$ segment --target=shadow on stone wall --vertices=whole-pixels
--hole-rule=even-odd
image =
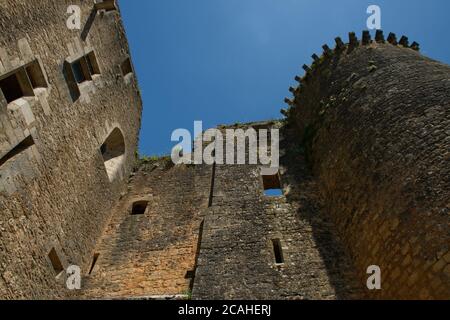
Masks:
[[[312,175],[309,168],[301,141],[299,141],[294,128],[288,124],[281,129],[281,136],[286,137],[280,143],[280,150],[286,150],[285,154],[281,156],[280,163],[286,170],[284,174],[285,180],[289,185],[289,191],[286,196],[288,203],[295,204],[299,207],[297,213],[301,219],[307,221],[311,226],[314,239],[318,249],[326,267],[330,282],[336,292],[336,299],[356,299],[360,298],[363,290],[362,284],[358,282],[354,267],[342,246],[337,235],[333,224],[322,206],[320,196],[315,179]]]

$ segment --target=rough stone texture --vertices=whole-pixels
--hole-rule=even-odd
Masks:
[[[94,1],[68,0],[50,1],[1,0],[0,6],[0,137],[0,298],[44,298],[179,299],[191,296],[195,299],[352,299],[357,298],[418,299],[450,299],[450,254],[449,249],[450,171],[450,67],[424,57],[413,49],[386,43],[378,32],[377,43],[370,42],[370,33],[365,33],[363,46],[352,34],[350,46],[338,41],[335,51],[325,45],[323,57],[315,55],[313,67],[303,66],[307,72],[295,94],[291,109],[284,112],[291,120],[282,127],[282,152],[280,173],[283,197],[264,196],[260,165],[168,165],[167,161],[146,163],[128,179],[133,169],[142,108],[136,80],[128,65],[129,51],[118,11],[94,12]],[[97,58],[86,81],[78,85],[70,65],[93,52]],[[64,269],[73,264],[82,266],[83,290],[71,293],[65,288]],[[371,265],[381,266],[382,290],[368,291],[366,268]],[[80,5],[83,30],[69,30],[66,25],[68,5]],[[147,211],[141,215],[130,215],[133,202],[148,201]],[[276,263],[272,240],[280,240],[285,262]],[[279,126],[276,122],[245,124],[241,128]],[[98,6],[110,8],[113,1]],[[397,43],[392,34],[387,41]],[[79,66],[86,71],[88,63]]]
[[[145,164],[131,179],[129,191],[114,210],[112,218],[96,250],[100,255],[91,275],[85,278],[83,288],[83,298],[115,298],[185,296],[189,296],[192,276],[186,277],[189,271],[194,271],[201,224],[208,204],[212,168],[208,166],[165,166],[172,161],[168,160]],[[137,201],[148,201],[148,207],[144,215],[131,215],[133,203]]]
[[[315,63],[296,91],[291,115],[299,130],[298,142],[305,146],[308,159],[317,178],[319,191],[324,204],[324,213],[330,216],[361,280],[367,279],[366,270],[369,265],[379,265],[382,271],[382,290],[366,293],[367,298],[408,299],[450,299],[449,251],[450,237],[449,227],[450,203],[450,152],[450,67],[427,58],[409,48],[380,43],[371,43],[352,49],[347,47]]]
[[[80,38],[81,30],[70,31],[66,26],[67,7],[72,4],[79,5],[82,10],[82,26],[85,26],[94,5],[93,1],[57,1],[49,0],[35,1],[1,0],[0,5],[0,77],[30,61],[39,60],[49,86],[33,90],[35,95],[20,99],[8,104],[1,92],[0,97],[0,158],[4,157],[24,138],[31,135],[35,144],[6,161],[0,168],[0,298],[66,298],[70,293],[65,289],[63,276],[58,279],[48,258],[51,247],[55,249],[64,267],[74,263],[85,270],[90,266],[93,249],[120,194],[126,187],[126,179],[134,166],[135,154],[141,115],[141,102],[135,79],[127,85],[121,74],[120,65],[128,55],[128,46],[118,12],[97,13],[85,41]],[[73,100],[63,73],[64,60],[87,53],[92,48],[95,52],[102,74],[94,76],[92,80],[79,86],[81,94],[77,100]],[[110,184],[99,148],[113,128],[119,128],[125,139],[126,153],[117,178]]]
[[[282,156],[280,174],[284,196],[273,197],[265,196],[260,165],[217,165],[215,171],[212,205],[206,215],[197,270],[194,284],[193,299],[347,299],[355,296],[360,289],[352,272],[351,264],[345,258],[333,234],[330,223],[319,216],[320,203],[316,199],[315,183],[306,168],[302,156],[294,152],[289,152],[292,130],[283,127],[282,133],[284,137],[280,147]],[[272,242],[279,238],[283,250],[284,264],[276,264]],[[273,125],[269,122],[264,125],[270,129]],[[256,127],[261,128],[264,124],[258,123]]]
[[[343,299],[359,296],[360,285],[354,281],[355,277],[351,263],[347,260],[336,240],[329,222],[319,216],[319,204],[314,180],[308,174],[302,154],[284,152],[283,165],[292,165],[289,170],[284,167],[281,175],[286,196],[274,197],[265,197],[259,165],[229,165],[187,165],[167,166],[167,160],[143,165],[131,180],[128,194],[122,199],[113,213],[112,219],[95,251],[100,256],[91,275],[84,279],[82,298],[137,299],[191,296],[195,299]],[[272,241],[280,238],[283,249],[284,263],[276,265]],[[140,216],[130,215],[133,203],[148,200],[148,208],[145,214]],[[282,145],[283,150],[290,148],[289,139],[285,139]],[[296,134],[291,130],[283,129],[288,135]],[[272,123],[257,123],[269,127]],[[245,129],[251,125],[239,127]]]

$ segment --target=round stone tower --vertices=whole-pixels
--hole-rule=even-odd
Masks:
[[[450,66],[420,55],[418,43],[410,44],[406,36],[398,40],[392,32],[386,40],[379,30],[374,41],[366,30],[361,41],[351,32],[348,45],[336,37],[336,47],[332,50],[325,44],[323,56],[313,55],[314,62],[311,67],[304,66],[306,73],[303,78],[296,77],[301,86],[290,89],[296,98],[285,101],[290,104],[289,116],[299,130],[299,137],[315,175],[319,179],[321,196],[325,205],[324,214],[330,215],[364,286],[368,277],[367,268],[373,264],[381,268],[381,290],[367,290],[367,298],[405,299],[409,298],[430,299],[450,299],[450,219]]]

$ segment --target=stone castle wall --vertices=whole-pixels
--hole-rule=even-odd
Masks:
[[[281,169],[274,177],[264,177],[260,165],[171,165],[169,160],[148,161],[133,173],[142,111],[141,101],[119,12],[113,7],[114,1],[105,1],[94,11],[95,1],[41,1],[5,0],[0,3],[0,216],[0,298],[77,298],[148,299],[162,297],[204,299],[347,299],[358,298],[419,299],[450,298],[449,208],[449,121],[450,67],[422,56],[416,43],[409,46],[406,37],[398,42],[392,34],[387,44],[379,31],[375,42],[365,32],[361,43],[352,33],[347,46],[338,38],[335,50],[325,46],[322,57],[316,55],[299,87],[291,89],[295,96],[287,123],[267,122],[236,126],[242,129],[281,127]],[[70,293],[65,286],[65,270],[70,264],[82,267],[83,289]],[[382,291],[369,291],[366,286],[367,266],[380,265],[382,274]],[[79,5],[82,11],[82,30],[69,30],[66,25],[68,5]],[[274,197],[263,194],[268,185],[278,182],[283,195]]]
[[[113,211],[113,216],[95,251],[97,259],[91,273],[84,279],[81,298],[142,299],[170,298],[219,299],[345,299],[361,296],[361,284],[357,283],[353,267],[337,241],[330,221],[320,215],[320,203],[317,196],[316,184],[305,166],[304,157],[298,153],[290,153],[293,130],[284,128],[282,133],[290,136],[282,142],[283,155],[280,176],[284,195],[273,197],[265,195],[260,165],[170,165],[170,159],[144,164],[131,178],[128,192]],[[281,246],[283,261],[277,262],[273,244],[278,239]],[[133,214],[133,204],[147,203],[147,208],[139,214]],[[273,123],[257,123],[270,128]],[[247,129],[253,125],[244,125],[240,128]]]
[[[343,46],[339,39],[337,49],[332,51],[325,47],[325,54],[309,68],[299,87],[293,91],[295,96],[290,113],[298,128],[299,136],[298,140],[306,149],[306,155],[317,179],[325,213],[331,217],[361,280],[367,279],[366,268],[371,265],[380,265],[382,273],[382,290],[370,293],[367,297],[405,299],[450,298],[449,206],[450,192],[449,169],[450,67],[427,58],[407,46],[405,37],[398,46],[392,34],[387,44],[378,32],[377,41],[369,41],[370,37],[365,36],[362,43],[351,40],[352,44]]]
[[[207,166],[181,166],[173,167],[170,160],[145,164],[131,178],[128,192],[113,211],[113,215],[95,252],[99,257],[90,275],[86,276],[83,282],[82,298],[143,298],[188,296],[191,288],[198,244],[202,223],[208,203],[211,177],[211,168]],[[147,203],[147,207],[138,214],[133,214],[133,205],[137,203]]]
[[[120,64],[129,57],[127,42],[118,11],[93,13],[94,1],[30,1],[6,0],[0,2],[0,80],[2,88],[0,97],[0,298],[66,298],[64,273],[60,269],[72,264],[81,266],[84,273],[90,265],[94,247],[110,215],[110,211],[126,186],[128,176],[133,168],[141,115],[141,102],[135,78],[131,75],[123,76]],[[90,79],[80,84],[71,82],[69,64],[93,51],[95,56],[94,67],[87,75]],[[78,5],[82,10],[82,30],[69,30],[65,24],[69,16],[66,12],[69,5]],[[14,84],[15,78],[8,78],[12,74],[18,77],[24,96],[11,101],[12,94],[19,89]],[[101,147],[105,141],[109,141],[107,146]],[[88,37],[83,41],[82,32]],[[106,138],[113,132],[111,140]]]
[[[333,231],[333,227],[326,218],[321,217],[315,182],[305,166],[304,158],[298,153],[292,152],[293,132],[286,127],[281,127],[282,140],[280,145],[281,165],[278,174],[282,196],[270,196],[265,194],[265,184],[261,165],[216,165],[214,172],[214,184],[211,205],[205,218],[197,270],[193,290],[193,299],[347,299],[358,295],[362,287],[355,283],[352,265],[345,257]],[[268,122],[240,126],[244,128],[266,129],[279,128],[279,124]],[[276,258],[273,241],[279,241],[283,258],[282,264]]]

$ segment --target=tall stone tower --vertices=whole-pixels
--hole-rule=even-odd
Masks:
[[[315,61],[311,67],[305,66],[306,74],[300,81],[299,88],[290,88],[296,98],[287,101],[292,105],[290,115],[299,132],[298,141],[303,145],[317,181],[324,206],[323,213],[331,218],[348,254],[355,263],[355,269],[361,282],[368,278],[367,268],[373,264],[381,268],[382,289],[369,292],[367,297],[406,299],[450,298],[450,235],[449,228],[450,206],[450,139],[449,135],[450,113],[450,66],[425,57],[418,52],[419,46],[415,42],[410,45],[407,36],[399,39],[392,33],[385,39],[383,32],[378,31],[373,41],[368,31],[363,33],[362,41],[358,41],[354,33],[350,33],[350,44],[345,44],[337,37],[334,51],[325,45],[322,57],[313,56]]]
[[[66,298],[69,293],[65,286],[65,269],[70,265],[79,265],[84,272],[89,269],[95,244],[110,216],[110,211],[126,187],[128,177],[133,168],[141,116],[141,100],[128,49],[127,41],[116,1],[44,1],[6,0],[0,2],[0,124],[0,298]],[[68,28],[67,19],[79,13],[81,20],[81,29]]]

